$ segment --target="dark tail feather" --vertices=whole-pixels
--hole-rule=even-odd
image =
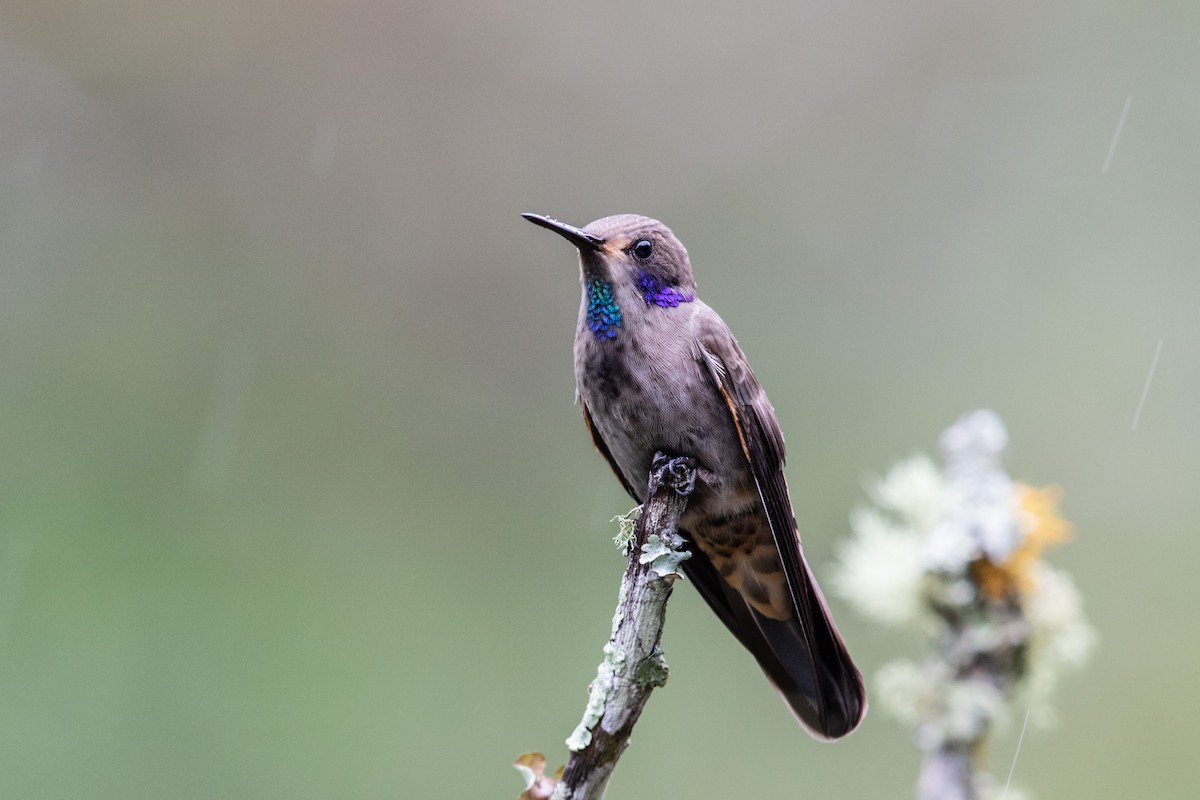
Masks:
[[[853,663],[832,619],[824,599],[811,575],[804,588],[809,592],[811,639],[805,636],[804,621],[798,613],[783,621],[768,618],[751,609],[736,591],[722,580],[706,557],[694,550],[692,558],[682,563],[686,574],[727,627],[755,658],[801,724],[816,738],[826,740],[837,739],[853,731],[864,717],[867,707],[865,688],[861,675]]]
[[[825,638],[825,644],[815,653],[810,653],[802,632],[795,620],[779,621],[766,618],[751,610],[765,641],[766,649],[750,648],[760,665],[800,722],[814,737],[831,740],[845,736],[856,728],[865,714],[867,706],[863,682],[860,674],[836,639]]]

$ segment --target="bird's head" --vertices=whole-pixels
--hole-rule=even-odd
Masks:
[[[581,229],[542,215],[525,213],[524,217],[531,222],[554,231],[575,245],[579,251],[581,272],[587,290],[590,283],[607,282],[622,290],[633,289],[647,306],[674,307],[694,300],[696,287],[686,249],[667,226],[656,220],[638,215],[618,215],[601,218]]]

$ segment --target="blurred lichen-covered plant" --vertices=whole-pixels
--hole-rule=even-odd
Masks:
[[[924,758],[916,793],[921,800],[962,800],[999,795],[997,784],[983,767],[983,746],[991,727],[1008,719],[1010,703],[1028,707],[1028,718],[1044,725],[1053,719],[1048,697],[1064,669],[1081,667],[1095,642],[1095,633],[1082,614],[1080,595],[1070,577],[1041,560],[1042,549],[1068,540],[1070,527],[1057,514],[1060,491],[1055,487],[1039,489],[1013,482],[1000,465],[1008,432],[997,414],[982,409],[965,415],[940,436],[944,467],[921,455],[897,464],[871,491],[874,506],[856,511],[852,520],[854,536],[841,551],[834,588],[867,617],[885,625],[917,631],[927,637],[932,651],[922,664],[900,659],[884,666],[877,675],[877,695],[885,708],[916,729],[916,739]]]

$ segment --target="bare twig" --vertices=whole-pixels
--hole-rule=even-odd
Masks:
[[[583,719],[566,743],[573,752],[553,795],[554,800],[597,800],[602,797],[617,761],[626,748],[631,732],[653,688],[664,685],[668,673],[660,645],[666,607],[680,562],[689,556],[676,529],[695,482],[695,461],[689,458],[670,458],[658,452],[651,468],[647,495],[629,552],[629,563],[623,577],[610,639],[604,649],[605,656],[589,689],[589,700]]]

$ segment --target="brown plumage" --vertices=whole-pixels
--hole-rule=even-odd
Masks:
[[[757,660],[801,723],[816,737],[833,740],[852,731],[866,711],[865,689],[802,553],[783,472],[784,440],[772,407],[731,332],[717,313],[695,297],[695,284],[686,250],[667,227],[652,219],[631,215],[605,217],[581,229],[536,214],[524,217],[563,236],[578,247],[584,293],[575,343],[575,377],[585,422],[595,444],[631,496],[643,503],[651,461],[656,451],[696,458],[700,477],[680,524],[680,532],[695,546],[683,569],[720,619]]]

